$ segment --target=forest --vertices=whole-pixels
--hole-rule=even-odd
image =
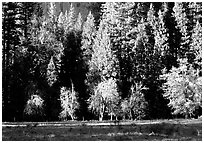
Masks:
[[[45,14],[42,3],[38,2],[2,2],[2,121],[56,121],[79,120],[138,120],[161,119],[184,118],[197,118],[202,116],[202,2],[105,2],[99,4],[100,9],[96,12],[90,10],[84,21],[80,12],[76,14],[75,7],[71,4],[69,10],[57,12],[56,3],[52,2],[48,3],[49,7]]]

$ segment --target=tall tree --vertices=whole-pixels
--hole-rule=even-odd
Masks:
[[[94,18],[91,12],[92,11],[90,11],[85,22],[84,22],[82,34],[82,38],[81,45],[82,43],[81,49],[83,54],[84,68],[87,74],[89,73],[89,63],[92,57],[94,41],[94,39],[96,35],[96,30]],[[88,75],[85,82],[88,86],[89,90],[91,89],[91,84],[88,79]]]
[[[25,96],[24,95],[23,90],[25,87],[27,79],[26,79],[28,74],[25,72],[22,73],[22,67],[24,67],[24,64],[23,59],[26,54],[26,51],[28,47],[30,40],[30,32],[28,27],[31,25],[31,19],[34,11],[35,11],[37,3],[28,3],[14,2],[16,3],[11,2],[7,3],[8,2],[4,3],[3,4],[3,65],[3,75],[5,75],[3,79],[3,100],[5,96],[4,104],[6,106],[5,108],[9,107],[9,108],[13,110],[14,111],[10,111],[10,115],[8,116],[14,116],[10,118],[11,121],[11,118],[17,118],[17,120],[21,120],[22,118],[23,111],[24,101]],[[8,98],[10,101],[11,105],[7,106]],[[6,93],[6,94],[4,97],[4,93]],[[16,111],[14,109],[17,107]]]
[[[177,68],[178,64],[177,60],[178,58],[178,52],[180,48],[181,42],[180,44],[181,39],[181,35],[182,36],[178,28],[176,27],[177,25],[175,18],[173,15],[174,12],[173,11],[174,3],[170,2],[168,3],[163,3],[164,19],[165,27],[168,34],[168,38],[167,42],[169,46],[169,49],[166,50],[166,52],[164,60],[165,67],[169,70],[173,67],[171,66],[176,66]]]
[[[73,4],[71,4],[69,10],[69,12],[66,11],[65,14],[65,20],[64,25],[65,33],[67,33],[69,31],[74,29],[74,25],[76,20],[75,15],[75,10]]]
[[[193,30],[192,37],[192,41],[190,45],[191,46],[191,50],[190,48],[192,54],[196,57],[195,58],[193,63],[196,69],[199,69],[200,73],[201,76],[202,70],[202,28],[198,20]]]
[[[96,33],[95,21],[93,16],[91,12],[92,11],[90,11],[85,22],[84,21],[82,36],[82,48],[81,46],[83,53],[83,54],[85,58],[86,59],[84,59],[87,64],[88,62],[91,58],[92,51],[93,51],[92,47],[94,42],[94,40]]]
[[[9,119],[9,113],[11,116],[12,112],[11,109],[12,105],[11,104],[9,105],[11,98],[11,90],[12,76],[12,72],[11,68],[13,64],[14,59],[14,55],[13,54],[18,45],[20,44],[19,31],[17,31],[17,27],[18,29],[19,27],[16,22],[17,8],[18,8],[17,3],[7,2],[9,3],[5,2],[2,5],[2,30],[2,42],[3,46],[2,53],[3,57],[2,62],[2,68],[3,80],[2,86],[3,112],[3,120],[7,120],[11,120],[12,117]],[[10,111],[9,109],[10,107]]]
[[[132,72],[131,66],[132,68],[131,61],[131,48],[128,43],[130,39],[127,37],[127,33],[131,30],[132,27],[130,25],[131,19],[130,15],[134,6],[134,3],[117,2],[113,2],[113,3],[108,2],[104,4],[103,3],[102,11],[103,13],[102,18],[103,20],[106,24],[107,29],[110,34],[111,43],[113,44],[112,49],[113,53],[117,56],[118,61],[117,66],[119,88],[121,91],[123,99],[128,93],[131,83],[131,70]]]
[[[93,84],[91,85],[92,89],[92,96],[89,98],[90,108],[99,112],[99,119],[102,120],[103,118],[104,113],[107,107],[108,109],[109,113],[113,114],[113,109],[114,103],[113,105],[113,100],[110,100],[111,103],[107,106],[107,100],[111,99],[115,99],[111,96],[117,96],[115,97],[119,98],[117,91],[117,86],[116,82],[114,78],[117,76],[117,72],[115,67],[116,65],[117,59],[115,55],[113,53],[111,49],[111,45],[108,30],[104,24],[104,23],[103,19],[100,23],[100,26],[97,32],[93,47],[93,51],[90,62],[89,67],[89,75],[88,73],[89,82]],[[110,82],[113,80],[114,82],[112,86]],[[106,96],[107,92],[111,92],[108,95],[107,94]],[[96,100],[98,102],[95,104]]]
[[[186,54],[190,53],[189,52],[189,48],[191,47],[189,47],[191,35],[191,29],[189,25],[190,25],[190,22],[187,16],[188,14],[187,12],[186,14],[187,8],[186,9],[185,5],[188,5],[188,3],[176,2],[173,8],[174,14],[173,14],[177,23],[177,26],[176,26],[180,31],[182,35],[181,38],[181,42],[180,47],[178,53],[179,58],[183,58],[188,56]]]
[[[80,32],[82,31],[82,27],[83,23],[82,22],[82,18],[81,13],[79,13],[76,21],[74,26],[75,30],[75,31]]]
[[[49,86],[51,86],[56,82],[57,78],[57,74],[55,66],[53,59],[53,57],[51,57],[50,61],[47,68],[47,78]]]

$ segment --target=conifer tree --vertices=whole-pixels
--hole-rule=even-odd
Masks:
[[[75,31],[77,32],[81,32],[82,30],[82,24],[83,26],[82,20],[81,13],[79,13],[75,24],[74,27]]]
[[[128,32],[132,29],[131,24],[130,26],[131,19],[130,14],[132,11],[133,6],[134,8],[134,3],[126,2],[114,2],[112,3],[108,2],[101,6],[103,6],[102,11],[103,13],[102,18],[108,30],[108,33],[110,33],[110,37],[112,45],[112,49],[113,53],[117,56],[118,61],[117,66],[118,77],[119,81],[120,89],[122,96],[123,97],[127,96],[127,93],[130,87],[132,66],[131,63],[131,48],[129,45],[129,37],[127,37]]]
[[[173,11],[174,3],[170,2],[168,3],[163,3],[163,9],[164,21],[166,30],[168,37],[167,42],[169,46],[169,49],[166,50],[166,54],[164,60],[165,68],[166,66],[167,70],[170,70],[172,67],[173,66],[177,67],[178,65],[177,58],[178,60],[178,54],[180,49],[181,41],[181,36],[182,36],[177,26],[177,24],[174,16],[173,15],[174,12]]]
[[[61,27],[63,26],[65,17],[64,16],[63,12],[60,12],[59,16],[58,17],[58,26]]]
[[[101,21],[100,26],[97,32],[96,39],[95,37],[93,48],[93,52],[90,63],[90,76],[98,76],[101,77],[92,83],[97,83],[97,84],[103,79],[112,77],[116,77],[116,75],[117,75],[115,66],[117,61],[115,56],[112,52],[111,47],[111,45],[108,32],[103,22],[104,21]]]
[[[12,97],[11,89],[12,85],[11,86],[13,79],[11,78],[16,76],[13,76],[13,72],[12,68],[14,61],[14,55],[15,51],[20,43],[20,34],[18,30],[17,32],[17,28],[19,28],[16,18],[17,13],[18,3],[8,2],[3,2],[2,5],[2,52],[2,92],[3,106],[2,110],[3,116],[3,120],[11,120],[11,115],[13,111],[11,111],[13,105],[9,104],[12,98]]]
[[[75,10],[73,6],[73,4],[71,4],[69,10],[68,14],[66,10],[65,15],[65,20],[64,25],[65,33],[67,33],[72,30],[74,29],[75,19]]]
[[[86,62],[87,66],[90,59],[91,59],[91,54],[92,56],[93,48],[92,50],[93,46],[94,40],[96,33],[95,21],[93,16],[91,12],[92,11],[90,11],[85,22],[84,21],[82,36],[82,46],[81,48],[83,52],[85,64]]]
[[[57,19],[55,18],[57,18],[56,13],[57,15],[56,8],[56,4],[54,2],[50,2],[50,5],[48,11],[48,15],[52,22],[56,22]]]
[[[56,82],[57,78],[57,74],[55,66],[53,59],[53,57],[51,57],[50,61],[47,68],[47,79],[49,86],[51,86]]]
[[[186,13],[187,8],[185,8],[185,3],[180,2],[176,2],[173,8],[175,20],[177,21],[177,24],[176,29],[177,27],[180,31],[182,35],[181,38],[181,42],[180,47],[178,52],[179,58],[183,58],[187,56],[186,54],[189,52],[189,46],[191,38],[190,35],[191,37],[191,30],[189,28],[190,23],[189,25],[189,20],[187,16],[188,13]]]
[[[118,102],[116,103],[113,101],[119,101],[119,96],[117,90],[117,86],[115,78],[117,75],[116,69],[115,67],[117,60],[111,49],[111,45],[108,30],[105,26],[103,21],[101,21],[100,24],[94,43],[93,47],[93,51],[90,62],[89,67],[88,79],[91,84],[90,87],[93,90],[91,91],[92,95],[89,99],[89,104],[90,104],[89,108],[98,113],[99,113],[99,120],[102,120],[105,111],[107,107],[107,110],[111,115],[116,114],[115,111],[115,107],[114,109],[115,104],[118,104]],[[114,96],[116,96],[117,100],[116,100]],[[108,94],[106,93],[111,92]],[[114,83],[111,82],[113,81]]]
[[[192,55],[194,55],[195,56],[194,61],[195,66],[196,70],[198,68],[200,70],[200,74],[201,74],[202,68],[202,28],[199,22],[198,20],[193,30],[192,37],[192,42],[190,46],[191,46],[191,50],[190,48]]]

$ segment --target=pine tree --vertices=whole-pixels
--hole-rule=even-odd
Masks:
[[[64,17],[65,19],[63,12],[60,12],[59,16],[58,17],[58,26],[61,27],[63,26],[64,22]]]
[[[70,8],[68,14],[66,10],[65,15],[65,20],[64,25],[65,33],[67,33],[72,30],[73,30],[75,22],[75,10],[72,4],[71,3]]]
[[[12,113],[11,108],[12,110],[12,105],[10,104],[9,103],[12,97],[11,88],[11,86],[13,79],[11,78],[15,76],[11,76],[13,75],[12,68],[14,60],[14,52],[17,48],[18,45],[20,45],[19,31],[17,31],[17,28],[19,28],[16,21],[17,10],[18,6],[16,5],[19,3],[6,2],[2,3],[2,47],[3,45],[2,52],[2,89],[3,109],[3,120],[11,120]]]
[[[93,48],[94,39],[96,34],[96,30],[94,18],[91,12],[92,11],[90,11],[85,22],[83,26],[82,39],[82,46],[81,48],[83,52],[85,64],[86,62],[87,66],[89,61],[90,61],[93,50],[92,48]]]
[[[192,42],[190,46],[191,46],[191,51],[192,55],[196,56],[195,57],[194,61],[195,67],[196,69],[197,67],[200,71],[200,75],[201,74],[202,68],[202,28],[198,20],[197,23],[194,28],[193,30],[192,37]]]
[[[118,60],[117,67],[118,76],[120,88],[123,97],[127,96],[127,93],[130,87],[132,66],[131,63],[131,48],[129,45],[129,37],[127,37],[128,32],[133,28],[130,25],[131,19],[130,14],[132,11],[133,6],[134,8],[134,3],[118,2],[119,3],[115,2],[112,3],[108,2],[103,5],[102,6],[102,13],[103,11],[102,19],[104,22],[107,28],[110,35],[111,42],[113,46],[112,45],[112,50],[113,52],[116,56]]]
[[[56,17],[57,12],[56,11],[56,4],[54,2],[50,2],[50,5],[48,11],[48,15],[51,20],[52,21],[56,21],[57,20]]]
[[[51,57],[50,61],[47,68],[47,79],[49,86],[51,86],[56,82],[57,78],[57,74],[55,66],[53,59],[53,57]]]
[[[116,114],[114,109],[114,105],[112,101],[111,99],[108,107],[107,103],[109,99],[107,98],[113,98],[111,97],[102,97],[107,95],[105,89],[112,88],[108,91],[111,92],[108,96],[115,96],[117,89],[117,85],[115,80],[114,79],[117,75],[116,69],[115,67],[117,60],[111,49],[111,45],[108,30],[105,26],[103,21],[101,21],[100,24],[95,40],[94,39],[93,51],[89,65],[89,69],[88,78],[89,82],[91,83],[90,88],[92,88],[92,92],[91,90],[92,95],[89,99],[90,108],[97,111],[98,114],[99,112],[99,120],[102,120],[106,108],[108,108],[109,113],[112,115],[112,114]],[[112,83],[114,85],[108,84],[113,80],[114,80],[114,84]]]
[[[101,77],[97,80],[91,82],[97,83],[104,79],[111,77],[116,77],[117,73],[116,72],[115,66],[117,61],[115,56],[112,52],[111,47],[111,45],[107,29],[104,27],[104,23],[102,22],[101,21],[100,26],[97,32],[97,35],[94,42],[93,48],[93,52],[91,60],[89,66],[90,64],[90,76],[99,76]],[[91,73],[95,73],[95,75],[93,74]]]
[[[166,50],[166,53],[164,59],[164,63],[167,70],[170,70],[172,67],[173,66],[177,67],[178,65],[178,64],[177,60],[179,56],[179,52],[181,43],[181,36],[182,36],[178,28],[176,27],[177,25],[175,18],[173,15],[174,12],[173,11],[174,3],[170,2],[168,3],[163,3],[163,9],[164,21],[166,30],[168,37],[167,42],[169,47],[170,48]]]
[[[17,120],[21,120],[22,118],[24,102],[26,97],[23,91],[25,87],[28,80],[27,77],[30,73],[25,63],[24,59],[27,55],[27,50],[30,43],[30,34],[29,27],[31,24],[31,20],[32,16],[37,4],[36,3],[8,2],[4,2],[2,11],[3,9],[2,31],[3,57],[2,61],[3,77],[3,97],[5,108],[3,106],[3,112],[8,111],[10,119],[6,117],[4,119],[6,118],[10,120],[16,119]],[[7,104],[10,99],[10,105]],[[10,112],[9,110],[14,110]],[[5,97],[4,95],[5,92]]]
[[[77,32],[81,32],[82,30],[82,24],[83,26],[82,20],[81,13],[79,13],[75,24],[74,27],[75,31]]]
[[[175,20],[177,21],[177,27],[180,31],[182,35],[181,40],[181,44],[179,45],[181,45],[178,52],[179,58],[183,58],[187,56],[186,54],[189,52],[189,46],[190,42],[191,32],[189,25],[189,20],[187,16],[188,13],[186,13],[187,8],[185,8],[185,4],[187,3],[177,2],[176,2],[173,8]]]

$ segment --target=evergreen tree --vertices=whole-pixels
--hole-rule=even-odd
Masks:
[[[50,61],[47,68],[47,79],[49,86],[51,86],[56,82],[57,78],[57,74],[55,66],[53,59],[53,57],[51,57]]]
[[[81,13],[79,13],[75,24],[74,27],[76,32],[81,32],[82,30],[82,24],[83,26],[82,20]]]
[[[202,68],[202,28],[198,20],[193,30],[192,38],[192,42],[190,46],[191,46],[191,51],[193,55],[194,53],[195,57],[194,61],[195,65],[195,68],[198,68],[200,70],[200,74],[201,74]]]
[[[182,36],[179,30],[176,26],[177,26],[177,24],[173,15],[174,12],[173,11],[174,3],[170,2],[168,3],[163,3],[164,21],[166,30],[168,37],[167,42],[169,46],[169,49],[166,49],[166,55],[165,53],[164,61],[165,67],[169,70],[173,67],[171,66],[176,66],[177,68],[178,64],[177,60],[178,58],[178,51],[180,50],[181,40],[181,36]]]
[[[17,3],[8,2],[4,2],[3,4],[2,2],[2,47],[3,45],[2,52],[2,77],[2,92],[3,106],[2,110],[3,114],[3,120],[11,120],[12,117],[9,115],[13,115],[12,111],[12,105],[8,103],[10,103],[12,96],[11,90],[11,86],[13,79],[12,80],[13,74],[12,69],[14,58],[14,52],[17,48],[17,47],[20,43],[19,31],[17,31],[17,27],[18,29],[19,27],[16,22],[17,8],[18,8]]]
[[[185,8],[185,4],[187,3],[177,2],[176,2],[173,8],[174,12],[174,16],[176,21],[177,21],[177,27],[180,31],[182,35],[181,38],[181,42],[180,46],[181,45],[178,52],[179,58],[183,58],[187,56],[186,54],[189,52],[189,46],[190,42],[191,32],[189,25],[189,19],[187,18],[187,14],[186,12],[187,8]]]
[[[94,18],[91,12],[92,11],[90,11],[85,22],[84,21],[82,36],[82,46],[81,48],[83,52],[84,60],[87,66],[88,64],[89,60],[90,61],[93,50],[92,47],[93,49],[94,39],[96,34],[96,30]]]
[[[81,49],[82,31],[76,31],[75,26],[79,24],[80,25],[82,24],[75,22],[75,13],[74,8],[71,4],[70,8],[69,13],[65,12],[64,19],[65,19],[63,25],[64,29],[62,41],[63,47],[63,55],[61,58],[61,64],[59,78],[59,82],[61,86],[69,87],[71,86],[70,79],[72,79],[72,81],[75,87],[76,92],[79,94],[78,103],[79,101],[80,106],[76,113],[79,120],[80,119],[87,119],[89,115],[88,116],[87,109],[87,105],[86,100],[88,99],[88,95],[86,92],[87,87],[86,86],[84,80],[85,82],[86,77],[85,70],[83,64],[84,64],[83,59],[82,51]],[[80,22],[80,15],[79,18],[78,22]]]
[[[113,2],[113,3],[108,2],[101,6],[103,6],[102,13],[103,11],[102,19],[104,22],[107,28],[110,35],[111,42],[113,46],[112,45],[112,49],[113,53],[117,56],[118,61],[117,66],[117,70],[119,82],[119,88],[122,94],[123,99],[127,94],[130,87],[131,79],[131,73],[132,69],[131,60],[131,48],[128,43],[130,39],[127,37],[127,33],[131,30],[130,21],[131,23],[131,17],[129,16],[132,11],[133,6],[134,8],[134,3],[117,2]]]
[[[112,114],[116,114],[114,108],[114,101],[113,103],[111,99],[108,107],[107,105],[107,101],[108,103],[109,98],[114,99],[111,97],[107,97],[107,99],[102,96],[106,96],[106,94],[105,89],[112,88],[108,91],[112,93],[108,94],[111,96],[116,96],[118,97],[115,92],[117,91],[117,85],[115,79],[114,82],[114,87],[113,87],[109,84],[112,80],[113,77],[114,79],[117,75],[116,69],[115,67],[117,60],[111,49],[111,45],[108,30],[105,26],[103,21],[101,21],[100,24],[94,43],[93,47],[93,51],[89,65],[89,69],[88,78],[89,82],[92,83],[89,88],[92,88],[92,96],[89,98],[90,108],[97,111],[99,114],[99,120],[102,120],[106,108],[108,108],[109,113],[112,115]],[[97,102],[95,106],[95,104],[96,100]],[[115,93],[113,95],[112,91],[113,92]]]
[[[5,112],[10,113],[8,119],[6,113],[4,119],[13,120],[13,119],[22,120],[23,109],[25,98],[24,89],[27,83],[28,79],[27,80],[29,73],[27,67],[26,68],[24,58],[27,53],[27,49],[30,43],[30,34],[29,27],[31,24],[31,19],[34,11],[37,5],[36,3],[9,2],[5,2],[3,5],[3,28],[2,34],[3,54],[3,59],[2,63],[3,75],[3,98],[4,102],[3,113]],[[9,101],[10,105],[7,105]]]
[[[72,30],[74,29],[75,19],[75,10],[72,4],[71,3],[68,14],[66,10],[65,15],[65,20],[64,25],[65,33],[67,33]]]

